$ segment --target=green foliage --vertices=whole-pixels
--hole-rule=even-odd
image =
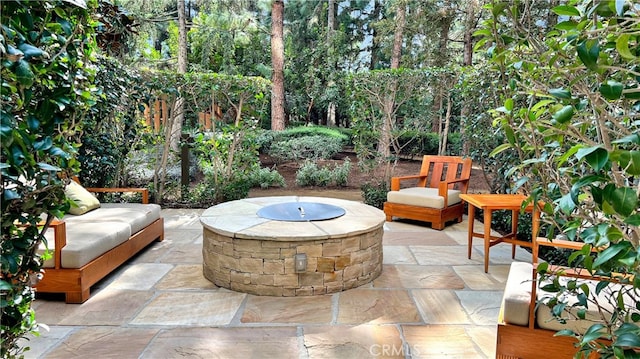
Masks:
[[[400,133],[397,137],[398,144],[401,149],[401,154],[408,156],[420,156],[429,154],[438,155],[439,137],[438,133],[426,132],[421,132],[413,130],[407,130]]]
[[[245,198],[253,184],[253,174],[260,169],[259,157],[254,138],[256,134],[251,128],[255,128],[255,122],[245,121],[235,125],[229,125],[222,127],[216,132],[206,135],[202,133],[195,136],[193,152],[197,159],[198,165],[204,176],[202,181],[192,195],[193,200],[208,206],[222,202]]]
[[[479,46],[491,44],[489,55],[501,74],[504,105],[494,110],[495,121],[502,129],[506,142],[492,152],[498,154],[511,150],[518,154],[519,162],[506,173],[513,178],[514,188],[524,190],[535,201],[540,200],[545,203],[543,220],[550,226],[549,238],[559,233],[569,239],[586,243],[583,250],[569,257],[570,264],[605,277],[614,277],[629,285],[625,287],[614,287],[603,281],[596,293],[606,287],[614,292],[609,303],[615,310],[602,310],[601,323],[595,324],[583,335],[567,331],[560,334],[579,337],[581,356],[596,352],[605,357],[635,356],[633,349],[640,347],[639,317],[636,307],[615,299],[639,290],[640,282],[636,279],[640,274],[640,200],[637,196],[640,192],[640,132],[637,69],[640,63],[640,9],[624,1],[598,1],[574,0],[550,10],[565,17],[557,24],[550,24],[541,41],[525,32],[526,26],[513,25],[519,21],[518,9],[507,2],[497,2],[491,6],[493,18],[486,22]],[[552,289],[557,295],[545,302],[559,320],[568,299],[579,299],[575,307],[581,310],[596,294],[570,281],[566,284],[554,280]],[[613,344],[602,346],[594,341],[601,336],[611,339]],[[554,274],[541,267],[541,273],[545,279]],[[598,248],[594,259],[589,254],[590,248]]]
[[[311,136],[323,136],[339,140],[339,141],[346,142],[348,141],[348,136],[339,129],[320,126],[300,126],[296,127],[291,127],[286,129],[282,131],[277,131],[275,134],[276,140],[284,140],[292,138]]]
[[[389,183],[386,181],[377,182],[369,182],[362,184],[361,191],[364,203],[375,207],[381,209],[383,209],[384,202],[386,202],[387,196],[389,189]]]
[[[340,186],[346,186],[348,181],[348,177],[351,170],[351,164],[348,158],[342,163],[342,165],[331,168],[328,166],[324,166],[320,167],[316,162],[310,160],[306,160],[297,172],[296,175],[296,184],[300,186],[313,186],[326,187],[331,185]]]
[[[359,161],[364,167],[375,167],[377,164],[392,161],[409,146],[414,143],[411,134],[418,136],[429,131],[433,117],[431,102],[431,89],[428,83],[445,70],[437,69],[413,70],[399,69],[401,70],[383,70],[351,74],[344,79],[344,84],[347,100],[350,104],[349,113],[354,132],[353,141]],[[385,146],[389,146],[390,158],[385,158]],[[390,128],[384,128],[386,122]],[[389,137],[384,142],[385,135]]]
[[[515,151],[504,151],[493,156],[489,155],[494,149],[505,142],[505,136],[501,129],[494,126],[490,110],[499,106],[500,102],[500,94],[498,89],[502,88],[501,79],[496,70],[486,66],[467,68],[461,77],[459,88],[461,92],[461,97],[467,107],[474,110],[462,119],[463,135],[463,141],[469,149],[468,154],[472,159],[475,166],[480,166],[486,174],[491,174],[485,178],[489,184],[491,193],[510,193],[511,180],[506,174],[512,167],[520,162],[518,155]]]
[[[275,159],[280,162],[289,161],[294,161],[304,159],[318,160],[319,159],[329,159],[341,151],[343,146],[342,142],[339,138],[316,135],[308,136],[297,137],[286,140],[273,142],[268,152]]]
[[[271,187],[286,187],[286,185],[284,177],[274,169],[268,168],[260,168],[251,172],[248,177],[252,187],[268,188]]]
[[[272,144],[292,140],[303,137],[323,137],[332,142],[344,146],[350,142],[349,131],[345,129],[324,127],[325,126],[298,126],[287,128],[281,131],[275,131],[267,130],[261,133],[258,137],[261,151],[265,153],[269,153]],[[312,139],[306,139],[302,142],[312,142]],[[285,145],[276,145],[279,146],[287,146]]]
[[[124,184],[123,175],[125,160],[130,152],[139,144],[143,135],[143,126],[140,120],[140,108],[147,93],[147,89],[138,73],[134,70],[112,59],[102,57],[98,59],[95,85],[102,91],[96,102],[83,119],[83,126],[90,130],[82,132],[81,139],[82,145],[79,149],[78,157],[81,169],[80,177],[83,184],[88,187],[117,187]]]
[[[90,65],[95,45],[90,37],[92,30],[88,10],[63,1],[32,2],[0,1],[0,17],[1,21],[0,52],[2,64],[0,71],[2,80],[0,113],[1,118],[0,135],[1,142],[0,169],[2,180],[1,208],[2,224],[0,292],[1,296],[0,357],[20,356],[26,348],[20,348],[16,341],[30,332],[37,333],[38,326],[31,305],[34,298],[33,283],[41,274],[42,259],[35,253],[44,238],[43,233],[54,216],[62,216],[69,206],[64,196],[63,183],[58,175],[62,172],[77,173],[75,133],[80,129],[79,120],[90,105],[94,103],[93,71]],[[47,220],[44,226],[40,225],[41,214],[46,214]]]
[[[266,20],[260,12],[251,11],[240,6],[229,6],[217,1],[207,3],[203,3],[203,7],[193,19],[193,24],[188,33],[188,38],[190,46],[189,62],[194,67],[202,71],[212,71],[229,75],[241,75],[259,76],[270,78],[270,74],[266,69],[270,63],[269,51],[263,51],[269,47],[269,37],[264,35],[264,31],[267,27]],[[172,34],[173,43],[177,43],[177,29],[176,34]],[[177,50],[172,48],[172,54],[176,54]]]
[[[261,130],[260,122],[270,121],[267,94],[270,88],[270,81],[258,77],[234,76],[211,73],[195,73],[179,74],[170,72],[144,71],[142,76],[149,92],[149,104],[156,99],[163,99],[168,103],[169,117],[173,116],[173,106],[179,97],[185,99],[183,129],[187,129],[194,134],[196,141],[194,152],[202,170],[210,176],[202,186],[217,186],[193,192],[202,194],[203,200],[210,204],[229,199],[219,188],[224,184],[246,181],[246,176],[258,162],[257,143],[256,139]],[[156,157],[151,159],[154,169],[154,197],[160,199],[172,197],[169,189],[180,189],[179,184],[167,182],[167,169],[163,167],[163,151],[156,151]],[[212,118],[213,123],[212,128],[200,130],[198,122],[198,113],[211,112],[212,103],[222,110],[222,118]],[[150,143],[163,143],[168,134],[165,127],[162,133],[157,133]],[[237,191],[229,190],[233,198],[244,190]],[[207,133],[205,137],[203,130]]]

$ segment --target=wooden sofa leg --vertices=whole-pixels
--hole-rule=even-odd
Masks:
[[[78,304],[83,303],[89,299],[90,295],[90,291],[91,290],[87,289],[86,290],[78,292],[65,292],[65,302],[71,304],[71,303]]]
[[[445,225],[445,223],[443,222],[432,222],[432,229],[440,230],[444,229]]]

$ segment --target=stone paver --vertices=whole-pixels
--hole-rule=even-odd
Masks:
[[[304,346],[309,358],[405,358],[406,351],[398,328],[394,325],[364,325],[353,326],[332,326],[304,327]]]
[[[411,352],[411,358],[440,358],[444,357],[473,359],[483,356],[477,349],[472,339],[468,334],[463,326],[446,325],[406,326],[401,327]]]
[[[245,305],[241,321],[243,323],[307,323],[330,324],[333,318],[333,308],[331,296],[297,297],[289,297],[249,296]]]
[[[339,306],[338,323],[343,324],[351,324],[368,323],[372,324],[385,323],[417,323],[421,321],[420,316],[414,303],[406,290],[394,289],[385,290],[369,289],[359,289],[361,288],[340,293]]]
[[[191,292],[169,292],[161,294],[150,302],[130,323],[136,325],[158,325],[207,326],[226,325],[230,323],[245,298],[246,294],[233,292],[222,289],[214,292],[195,293]]]
[[[47,358],[58,358],[62,359],[77,358],[83,358],[90,354],[93,358],[116,358],[137,357],[142,353],[154,336],[158,333],[158,329],[138,328],[104,327],[90,327],[92,326],[79,329],[64,339],[64,341],[47,355]],[[126,343],[126,345],[114,345],[114,343]]]
[[[281,297],[255,296],[219,288],[203,277],[202,270],[202,227],[199,217],[205,210],[166,209],[161,212],[165,220],[165,241],[154,243],[92,288],[91,298],[83,304],[65,304],[62,297],[47,295],[34,301],[37,321],[49,325],[50,331],[42,330],[42,335],[29,341],[30,350],[25,353],[25,358],[216,358],[291,358],[302,359],[325,358],[495,358],[496,324],[503,289],[511,260],[511,246],[501,244],[491,248],[489,273],[482,272],[483,248],[480,239],[474,240],[472,259],[467,259],[467,222],[450,225],[441,231],[432,230],[428,224],[397,221],[384,223],[382,274],[372,283],[338,293],[309,297]],[[531,254],[518,247],[515,260],[531,261]]]
[[[263,358],[299,358],[299,349],[297,329],[293,327],[256,327],[252,328],[182,328],[163,331],[151,343],[140,357],[152,359],[163,358],[184,358],[195,359],[226,358],[230,359]]]

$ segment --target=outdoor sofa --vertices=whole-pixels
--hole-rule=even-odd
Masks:
[[[54,220],[45,235],[52,256],[43,263],[44,272],[42,278],[35,286],[37,293],[64,293],[66,303],[82,303],[89,299],[91,287],[155,240],[160,241],[164,240],[164,226],[163,219],[160,215],[160,205],[148,203],[148,190],[143,188],[84,188],[78,183],[71,181],[65,191],[67,197],[73,200],[75,204],[64,218]],[[91,192],[136,192],[141,194],[141,203],[100,203]],[[45,250],[41,246],[41,254]]]
[[[555,293],[549,293],[539,287],[536,257],[532,262],[512,262],[505,288],[497,326],[496,359],[515,358],[572,358],[578,351],[576,338],[569,336],[557,336],[559,330],[570,329],[577,333],[584,334],[590,326],[601,321],[601,316],[596,305],[590,304],[583,319],[578,319],[577,308],[567,307],[572,314],[562,313],[566,323],[562,323],[552,316],[550,308],[540,303],[541,299],[555,296]],[[578,283],[587,285],[594,294],[599,281],[613,281],[607,277],[595,277],[588,274],[586,270],[563,268],[563,274],[558,280],[578,279]],[[545,238],[537,238],[536,245],[541,245],[574,250],[580,250],[585,243],[556,239],[552,241]],[[598,304],[607,311],[612,311],[611,300],[612,291],[604,289],[597,296]],[[637,293],[627,292],[623,299],[627,307],[634,306],[638,301]],[[609,285],[614,287],[613,293],[617,293],[623,284],[613,282]],[[606,339],[598,339],[603,343],[608,343]],[[574,297],[571,303],[577,302]]]

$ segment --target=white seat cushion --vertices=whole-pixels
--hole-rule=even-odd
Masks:
[[[531,294],[531,282],[533,267],[531,263],[519,262],[513,262],[511,265],[503,297],[503,319],[505,323],[524,326],[528,326],[528,317]],[[593,324],[600,321],[600,315],[597,306],[590,302],[586,314],[586,320],[575,320],[577,310],[569,305],[576,303],[575,297],[568,297],[568,307],[571,315],[564,313],[563,317],[568,321],[565,325],[554,318],[549,307],[540,304],[536,310],[536,323],[541,328],[556,331],[570,329],[578,333],[584,333]],[[606,297],[610,290],[603,290],[598,298],[603,308],[612,308]],[[634,296],[628,295],[623,298],[627,306],[634,307],[636,302],[640,299]],[[589,285],[591,293],[595,293],[597,281],[591,280],[583,280],[579,282]],[[541,290],[538,286],[537,293],[538,299],[555,296],[555,294]],[[617,290],[621,285],[611,283],[610,287]],[[565,282],[571,279],[563,276],[560,280]]]
[[[444,198],[438,195],[438,189],[434,188],[416,187],[412,187],[408,188],[405,188],[398,191],[389,191],[387,194],[387,201],[393,203],[397,203],[415,206],[441,209],[444,208]],[[461,202],[459,190],[450,189],[448,192],[448,206]]]
[[[503,319],[505,323],[523,326],[527,326],[529,321],[529,306],[531,297],[532,279],[533,267],[531,263],[521,262],[513,262],[510,267],[509,273],[505,287],[503,298]]]
[[[131,235],[130,225],[123,222],[108,222],[85,223],[75,223],[72,225],[66,224],[66,238],[67,244],[61,249],[61,266],[64,268],[80,268],[97,257],[129,239]],[[50,228],[45,234],[48,244],[51,249],[52,258],[48,259],[43,266],[45,268],[50,268],[54,267],[54,259],[53,247],[55,243],[53,229]],[[38,252],[43,253],[45,248],[43,244]]]
[[[565,329],[569,329],[579,333],[584,334],[591,325],[602,321],[600,311],[595,303],[588,302],[588,307],[586,311],[585,320],[576,319],[578,310],[570,306],[578,302],[574,296],[570,296],[566,299],[569,305],[566,307],[569,313],[563,313],[562,317],[567,320],[565,325],[554,318],[549,307],[542,305],[539,306],[536,312],[536,323],[542,328],[557,331]],[[618,293],[622,287],[620,284],[611,283],[607,288],[603,289],[597,297],[598,304],[603,308],[605,313],[611,313],[614,308],[610,303],[617,300],[611,298],[612,293]],[[640,298],[630,290],[625,290],[626,295],[622,297],[627,308],[635,308],[636,304]],[[586,283],[590,289],[590,299],[596,292],[596,285],[600,282],[593,280],[580,279],[577,283]],[[555,297],[555,294],[539,290],[538,300],[551,297]],[[571,278],[563,277],[559,280],[565,283]],[[608,320],[612,319],[610,315],[606,314]]]
[[[156,204],[124,203],[102,203],[101,208],[91,211],[79,216],[69,215],[65,215],[63,219],[67,224],[67,229],[79,222],[87,223],[106,222],[123,222],[130,225],[132,234],[136,233],[156,220],[160,218],[161,207]]]

